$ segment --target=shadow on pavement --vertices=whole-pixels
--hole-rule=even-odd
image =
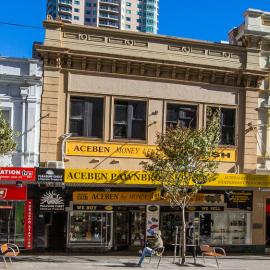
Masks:
[[[47,263],[72,263],[80,261],[81,262],[82,260],[88,262],[96,262],[97,260],[90,259],[86,258],[81,258],[72,257],[77,260],[76,261],[72,260],[67,260],[66,258],[52,257],[42,257],[29,256],[25,257],[18,257],[14,258],[15,261],[26,262],[42,262]]]
[[[134,267],[139,268],[137,263],[123,263],[123,265],[118,265],[120,264],[116,265],[106,265],[106,267],[113,267],[119,268],[123,267],[121,268],[126,267]]]
[[[203,264],[197,264],[191,263],[185,264],[183,265],[179,263],[176,263],[174,264],[180,267],[208,267]]]

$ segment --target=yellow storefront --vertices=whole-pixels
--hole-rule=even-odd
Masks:
[[[141,247],[147,238],[158,228],[162,231],[164,241],[167,246],[173,244],[175,237],[175,226],[181,226],[180,209],[171,207],[166,201],[160,200],[160,182],[151,174],[143,170],[93,169],[65,169],[65,183],[72,199],[68,209],[68,235],[67,248],[86,247],[102,247],[108,249]],[[254,244],[254,215],[257,205],[253,205],[253,194],[261,188],[270,186],[269,177],[261,175],[237,174],[227,174],[219,173],[215,180],[205,184],[201,191],[196,197],[191,207],[187,209],[187,221],[195,222],[197,240],[201,243],[235,246],[250,245]],[[156,151],[156,147],[136,144],[102,143],[74,141],[69,141],[66,145],[66,156],[73,157],[120,158],[140,159],[145,160],[147,151]],[[213,158],[224,163],[234,163],[237,159],[236,149],[222,149],[218,149]],[[154,222],[149,218],[150,214],[149,207],[155,209]]]
[[[67,243],[69,248],[80,247],[101,247],[108,248],[135,247],[142,246],[147,237],[151,235],[152,229],[161,228],[166,245],[173,245],[175,226],[181,226],[180,209],[176,208],[171,208],[167,202],[160,199],[159,183],[144,171],[91,170],[73,169],[65,169],[65,182],[67,186],[73,185],[78,187],[69,187],[72,197],[69,207],[68,230],[68,238]],[[240,174],[219,174],[215,180],[207,184],[195,198],[192,206],[187,209],[187,221],[197,221],[198,239],[201,243],[213,243],[223,245],[252,245],[252,229],[253,191],[259,187],[268,185],[268,179],[264,176]],[[148,206],[156,206],[157,210],[155,225],[148,217]],[[85,186],[79,188],[78,184]]]

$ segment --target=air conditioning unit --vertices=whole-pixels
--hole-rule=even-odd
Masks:
[[[49,168],[53,168],[64,169],[65,167],[64,161],[47,161],[46,163],[46,167]]]

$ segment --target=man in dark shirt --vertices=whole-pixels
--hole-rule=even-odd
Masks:
[[[145,256],[149,256],[153,255],[156,249],[163,248],[163,241],[161,237],[161,231],[157,231],[155,234],[155,238],[153,242],[151,243],[151,247],[146,247],[144,248],[138,264],[139,267],[141,267],[143,261],[145,257]]]

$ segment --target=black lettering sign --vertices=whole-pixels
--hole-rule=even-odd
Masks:
[[[225,201],[227,204],[227,208],[235,208],[245,210],[252,211],[253,193],[252,191],[241,191],[233,190],[235,191],[229,190],[227,191],[225,191]]]
[[[37,181],[40,182],[64,182],[64,169],[45,168],[37,168],[37,175],[36,173]]]
[[[94,211],[110,211],[114,210],[114,207],[113,206],[93,205],[73,205],[73,210],[76,211],[91,211],[89,212]]]
[[[224,206],[190,206],[189,208],[188,206],[186,210],[190,212],[217,212],[224,211]]]

